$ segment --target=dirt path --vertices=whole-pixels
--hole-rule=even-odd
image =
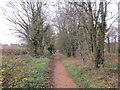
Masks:
[[[62,63],[62,57],[61,59],[60,55],[57,54],[53,57],[54,61],[53,59],[54,63],[53,62],[54,65],[53,76],[54,88],[78,88],[72,80],[70,76],[68,74],[65,68]]]

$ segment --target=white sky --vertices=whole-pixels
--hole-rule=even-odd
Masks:
[[[12,28],[11,25],[11,23],[8,23],[8,22],[5,17],[2,13],[2,11],[0,8],[0,44],[12,44],[21,43],[21,40],[12,34],[14,32],[8,29]],[[119,2],[120,0],[114,0],[114,4],[111,5],[113,6],[109,5],[111,6],[107,9],[110,11],[114,11],[114,13],[117,12],[117,7],[118,9],[116,2]],[[0,3],[0,7],[5,7],[6,3],[9,1],[11,1],[11,0],[1,0]],[[107,22],[109,23],[107,24],[109,24],[113,21],[111,20]],[[55,11],[53,10],[54,8],[54,7],[50,7],[51,10]],[[13,0],[12,1],[16,1],[17,0]]]
[[[9,23],[8,22],[3,14],[2,9],[1,11],[1,7],[5,7],[6,3],[10,0],[1,0],[0,5],[0,44],[14,44],[19,43],[19,41],[20,39],[16,37],[11,33],[14,33],[10,30],[9,29],[11,28],[11,24]]]

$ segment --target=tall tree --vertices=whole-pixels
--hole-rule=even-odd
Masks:
[[[9,3],[9,7],[12,8],[12,15],[14,16],[7,15],[7,19],[12,23],[15,25],[15,30],[18,34],[19,32],[19,37],[23,38],[27,43],[30,51],[31,52],[36,55],[41,55],[43,54],[44,46],[45,46],[44,39],[45,34],[47,31],[49,27],[49,25],[46,25],[45,22],[45,15],[43,11],[43,7],[44,3],[43,2],[39,2],[37,1],[33,2],[25,0],[26,1],[23,1],[16,3],[11,2]]]

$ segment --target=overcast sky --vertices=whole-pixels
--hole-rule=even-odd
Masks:
[[[12,28],[11,23],[8,22],[5,17],[2,13],[2,11],[0,8],[0,44],[10,44],[8,45],[12,44],[21,43],[22,42],[21,39],[18,38],[12,34],[14,32],[9,29]],[[117,8],[117,3],[115,3],[120,1],[120,0],[112,0],[114,1],[108,8],[109,11],[113,12],[112,15],[117,12],[118,6]],[[0,3],[0,7],[6,7],[6,3],[12,0],[1,0]],[[51,6],[48,8],[52,11],[54,11],[54,7],[52,6]],[[108,26],[112,21],[114,20],[109,20],[108,22]],[[51,3],[52,0],[49,0]],[[17,0],[13,0],[11,1],[15,1]],[[108,15],[111,16],[111,14]],[[53,0],[54,1],[55,3],[55,0]]]

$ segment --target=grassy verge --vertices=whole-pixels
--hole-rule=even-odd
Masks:
[[[38,58],[32,57],[28,55],[24,56],[16,57],[11,57],[3,56],[2,59],[3,63],[2,61],[2,69],[0,70],[2,73],[2,75],[0,75],[0,84],[2,84],[3,88],[43,88],[47,87],[48,82],[50,78],[48,75],[48,74],[50,70],[48,66],[49,60],[48,58]]]
[[[109,61],[106,60],[104,67],[105,68],[103,68],[99,70],[91,69],[84,67],[80,65],[79,66],[69,60],[65,59],[64,61],[63,59],[63,63],[64,65],[68,71],[68,72],[73,79],[74,82],[81,88],[117,88],[118,86],[117,87],[118,82],[117,71],[118,73],[117,67],[118,69],[118,65],[117,63],[113,63]]]

